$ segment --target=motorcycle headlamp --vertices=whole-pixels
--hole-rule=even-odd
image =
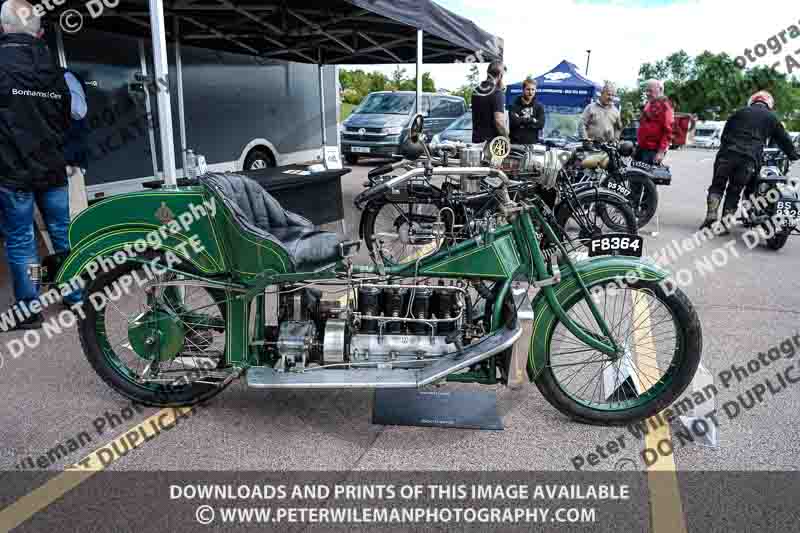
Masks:
[[[763,195],[767,193],[769,186],[767,183],[761,183],[758,188],[758,192]]]

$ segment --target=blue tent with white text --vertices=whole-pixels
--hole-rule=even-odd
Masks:
[[[535,78],[537,83],[537,100],[545,107],[551,106],[561,108],[570,108],[583,110],[602,89],[600,85],[586,78],[579,73],[576,65],[564,60],[547,73]],[[507,86],[506,97],[506,105],[510,106],[516,98],[522,94],[523,82]]]
[[[562,138],[578,135],[579,117],[587,105],[601,93],[603,87],[579,74],[577,65],[564,60],[548,72],[536,78],[537,86],[536,100],[545,108],[546,120],[543,134],[545,138]],[[523,82],[506,86],[506,105],[509,109],[516,98],[522,94],[523,88]]]

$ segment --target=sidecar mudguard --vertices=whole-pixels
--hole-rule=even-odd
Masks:
[[[610,256],[594,258],[573,264],[587,287],[594,285],[599,282],[614,283],[624,286],[627,280],[642,280],[660,282],[668,278],[669,273],[652,261],[630,257]],[[542,290],[536,294],[532,305],[534,312],[534,322],[530,342],[528,371],[531,381],[535,380],[541,371],[545,368],[548,357],[548,332],[557,318],[551,309]],[[582,291],[573,272],[565,268],[560,283],[553,287],[556,300],[563,306],[580,295]]]
[[[69,229],[70,255],[62,261],[57,275],[53,281],[58,284],[65,283],[86,272],[88,265],[94,260],[101,257],[110,257],[117,252],[130,250],[133,245],[141,240],[155,242],[154,235],[158,235],[162,244],[162,249],[171,251],[182,260],[186,261],[201,274],[210,275],[225,272],[225,261],[209,217],[211,208],[216,208],[205,201],[202,189],[196,188],[146,191],[115,196],[101,201],[79,214],[71,224]],[[200,207],[205,205],[210,212],[203,216]],[[172,224],[177,231],[164,232]],[[175,225],[189,220],[192,214],[190,224]],[[193,241],[199,250],[195,251]]]

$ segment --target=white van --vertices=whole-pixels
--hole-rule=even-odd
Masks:
[[[704,122],[698,122],[694,132],[694,141],[693,146],[706,149],[715,149],[719,148],[721,138],[725,123],[721,121],[706,121]]]

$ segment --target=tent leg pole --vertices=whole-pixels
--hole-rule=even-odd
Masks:
[[[180,19],[176,17],[174,21],[175,49],[176,59],[176,78],[178,107],[180,134],[181,157],[182,169],[184,169],[184,178],[185,176],[186,162],[187,140],[185,116],[185,107],[182,70],[182,58],[181,45],[179,41],[180,35]]]
[[[164,186],[169,187],[175,187],[177,183],[176,176],[176,164],[170,96],[170,90],[166,39],[165,18],[164,13],[163,0],[149,0],[150,21],[152,30],[152,39],[156,97],[160,138],[162,153],[162,165],[164,176]]]
[[[319,80],[320,98],[321,133],[322,145],[322,156],[324,162],[325,160],[324,149],[327,144],[326,118],[325,97],[324,70],[323,64],[319,64],[318,67]]]
[[[423,54],[423,30],[419,29],[417,32],[417,50],[416,73],[416,81],[417,85],[416,90],[416,114],[422,114],[422,103],[421,99],[422,93],[422,76]]]

